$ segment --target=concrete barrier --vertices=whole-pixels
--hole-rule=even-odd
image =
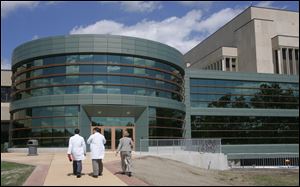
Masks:
[[[141,152],[140,155],[143,156],[148,155],[160,157],[178,161],[197,167],[205,169],[223,170],[227,170],[229,169],[228,165],[227,156],[222,153],[207,153],[191,152],[183,151],[181,152],[176,152],[175,154],[167,153],[161,153],[155,154],[157,153]]]

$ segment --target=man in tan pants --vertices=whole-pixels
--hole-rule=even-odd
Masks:
[[[120,139],[118,147],[116,153],[116,157],[119,151],[120,152],[121,160],[122,170],[122,174],[126,174],[126,172],[128,176],[131,177],[131,163],[132,165],[131,157],[131,153],[133,146],[133,142],[131,138],[129,137],[129,133],[126,131],[125,130],[123,138]]]

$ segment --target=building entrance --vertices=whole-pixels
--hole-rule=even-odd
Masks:
[[[134,142],[135,133],[135,129],[134,127],[114,126],[92,126],[91,129],[91,134],[95,127],[98,127],[100,130],[101,134],[105,136],[106,140],[106,142],[105,146],[106,150],[110,150],[115,151],[117,148],[119,143],[119,139],[123,137],[124,132],[127,131]],[[133,149],[135,150],[135,145]]]

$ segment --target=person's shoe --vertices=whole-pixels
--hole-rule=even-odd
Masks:
[[[91,177],[97,178],[99,177],[94,175]]]
[[[82,175],[77,175],[77,178],[80,178],[81,176]]]
[[[130,171],[128,174],[128,177],[131,177],[132,175]]]
[[[102,176],[102,173],[101,173],[97,176]]]

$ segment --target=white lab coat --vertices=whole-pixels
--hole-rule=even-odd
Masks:
[[[86,153],[86,145],[83,137],[77,134],[73,135],[75,136],[70,137],[69,142],[68,150],[67,154],[72,154],[73,160],[79,161],[80,160],[84,160],[85,158],[84,154]]]
[[[94,159],[103,159],[104,157],[105,149],[104,145],[106,142],[106,140],[104,136],[98,132],[96,132],[90,136],[87,141],[88,144],[90,144],[91,154],[91,158]]]

